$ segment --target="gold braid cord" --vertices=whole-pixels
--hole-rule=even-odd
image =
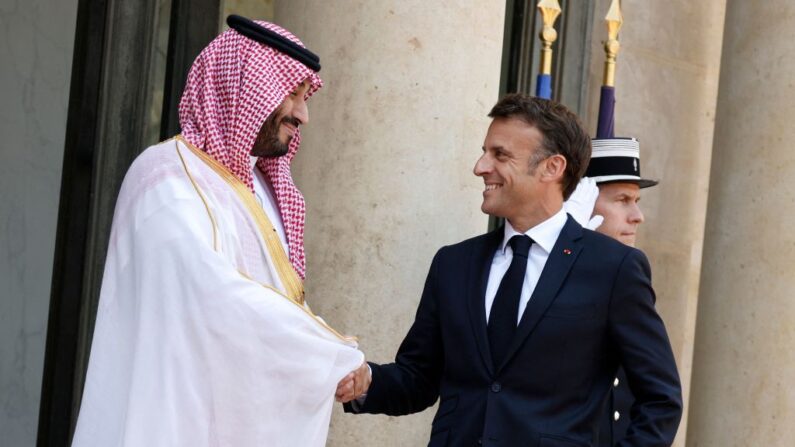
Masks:
[[[262,208],[257,202],[250,190],[238,178],[205,152],[197,148],[178,135],[176,139],[213,170],[231,186],[254,220],[266,245],[267,250],[275,266],[282,283],[286,290],[283,292],[267,284],[257,283],[284,297],[308,314],[323,327],[331,332],[337,337],[347,342],[356,342],[356,337],[342,335],[331,327],[309,310],[304,301],[304,290],[302,281],[292,266],[275,229]],[[194,187],[198,192],[209,212],[209,208],[204,197],[189,171],[177,144],[177,151],[185,169]],[[247,279],[254,281],[248,274],[238,271],[241,275]],[[216,221],[210,213],[215,233],[215,225]]]

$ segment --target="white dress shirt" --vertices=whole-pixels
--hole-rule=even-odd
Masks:
[[[521,294],[517,320],[518,324],[542,273],[545,264],[568,218],[565,211],[562,207],[556,214],[524,233],[535,241],[531,246],[528,257],[528,262]],[[491,308],[501,281],[508,269],[513,258],[513,251],[508,243],[511,237],[522,234],[516,231],[506,219],[503,240],[494,255],[487,284],[485,306],[487,323]],[[366,393],[350,402],[355,412],[359,411],[364,403],[367,397]]]
[[[264,210],[268,218],[276,230],[286,254],[289,259],[289,248],[287,244],[286,234],[284,228],[283,223],[272,188],[269,181],[261,171],[256,166],[252,166],[254,190],[256,198]]]
[[[520,298],[517,320],[518,325],[540,277],[546,262],[557,240],[559,235],[567,220],[567,214],[562,207],[557,213],[524,233],[534,241],[530,248],[525,276]],[[494,255],[492,262],[487,285],[485,300],[486,321],[488,322],[490,311],[500,284],[513,259],[513,250],[508,243],[513,236],[522,234],[514,229],[506,219],[503,240]]]

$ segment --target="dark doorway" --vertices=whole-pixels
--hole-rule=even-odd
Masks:
[[[174,134],[178,127],[176,108],[188,68],[199,51],[218,33],[220,0],[142,0],[134,2],[118,0],[79,0],[59,210],[37,444],[41,446],[66,446],[70,444],[78,412],[90,347],[107,245],[116,197],[126,170],[143,148],[157,141],[163,133]]]

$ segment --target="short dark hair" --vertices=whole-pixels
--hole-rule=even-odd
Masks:
[[[566,159],[567,163],[562,184],[563,200],[568,199],[575,189],[580,179],[584,174],[588,166],[591,154],[591,139],[576,115],[560,103],[518,93],[504,95],[487,115],[492,118],[514,118],[519,119],[539,130],[543,136],[542,144],[532,161],[536,166],[543,159],[556,154],[562,154]]]

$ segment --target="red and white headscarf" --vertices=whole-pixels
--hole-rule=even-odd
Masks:
[[[199,55],[192,65],[179,107],[179,117],[183,137],[193,145],[205,151],[228,169],[253,191],[253,177],[250,166],[250,153],[258,133],[266,119],[273,113],[288,95],[307,79],[311,83],[306,99],[322,86],[322,81],[314,71],[287,55],[229,29],[212,41]],[[301,278],[305,279],[305,259],[303,239],[305,216],[305,204],[303,196],[292,181],[290,164],[300,145],[300,130],[294,135],[286,155],[276,158],[260,158],[256,165],[267,176],[273,187],[287,238],[291,263]],[[271,23],[257,20],[258,24],[285,37],[302,46],[302,42],[289,32]]]

